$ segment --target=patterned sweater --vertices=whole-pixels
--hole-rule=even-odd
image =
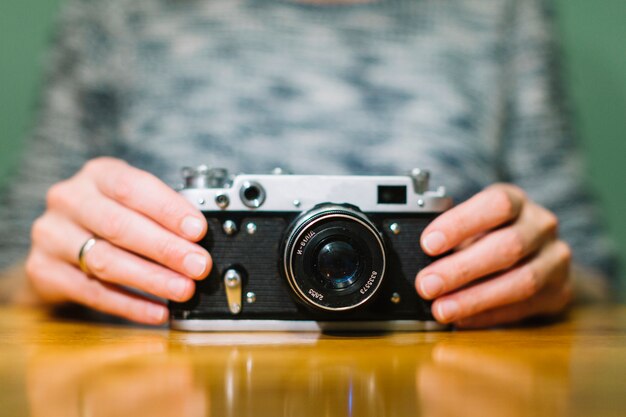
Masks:
[[[602,227],[601,217],[585,185],[583,171],[570,124],[558,67],[558,48],[553,31],[553,7],[549,0],[380,0],[331,4],[286,0],[67,0],[57,29],[37,121],[23,162],[0,197],[0,268],[20,260],[28,249],[30,224],[43,210],[45,192],[50,185],[75,173],[85,161],[96,156],[111,154],[175,184],[182,166],[204,163],[238,172],[265,172],[278,165],[297,173],[372,174],[400,174],[414,167],[430,169],[435,184],[444,185],[458,203],[495,181],[513,182],[524,188],[534,200],[557,213],[561,221],[561,234],[573,247],[575,262],[615,277],[615,255]]]

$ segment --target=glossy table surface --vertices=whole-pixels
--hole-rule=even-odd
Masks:
[[[80,321],[70,318],[57,318],[44,311],[12,308],[0,309],[0,416],[179,416],[482,416],[626,416],[626,307],[618,307],[577,309],[559,323],[511,329],[350,336],[276,333],[192,333]]]

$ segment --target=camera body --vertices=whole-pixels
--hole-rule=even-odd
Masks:
[[[415,169],[405,176],[344,176],[290,175],[277,168],[272,174],[228,176],[227,170],[202,166],[195,169],[183,168],[184,184],[179,193],[204,213],[208,223],[208,234],[198,243],[212,253],[213,267],[209,277],[197,283],[194,295],[188,302],[170,302],[171,328],[196,331],[343,331],[428,330],[440,328],[431,315],[429,303],[418,296],[414,283],[416,274],[435,259],[422,252],[419,242],[423,230],[438,215],[453,205],[442,186],[434,192],[428,189],[429,172]]]

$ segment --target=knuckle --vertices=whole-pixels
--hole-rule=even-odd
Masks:
[[[522,236],[519,230],[511,228],[503,236],[503,240],[501,246],[504,253],[503,256],[510,260],[511,264],[515,263],[521,259],[526,255],[526,245]]]
[[[38,256],[37,256],[31,251],[28,256],[25,262],[25,271],[27,276],[31,282],[37,281],[39,276],[39,271],[41,271],[41,261]]]
[[[511,218],[516,215],[516,208],[514,203],[510,195],[503,186],[495,186],[490,189],[491,198],[491,202],[497,214],[501,217],[503,221]]]
[[[46,206],[50,208],[63,206],[66,204],[68,192],[67,191],[67,181],[63,181],[55,184],[51,186],[48,190],[46,194]]]
[[[119,242],[122,238],[128,226],[128,218],[122,214],[117,212],[110,212],[102,218],[101,230],[100,233],[102,237],[110,241],[115,242]]]
[[[466,236],[468,228],[466,220],[462,214],[457,212],[451,212],[450,215],[446,216],[444,221],[443,216],[438,224],[438,230],[441,230],[449,241],[456,241],[462,236]]]
[[[571,247],[566,243],[563,241],[559,241],[556,243],[557,247],[558,255],[561,262],[566,264],[570,264],[573,256]]]
[[[53,273],[50,262],[47,257],[35,250],[31,250],[25,262],[25,273],[28,284],[35,294],[42,300],[47,303],[56,303],[69,300],[66,292],[53,277]]]
[[[38,217],[33,223],[31,229],[31,240],[35,245],[43,240],[46,233],[46,229],[47,229],[45,217]]]
[[[557,216],[549,210],[545,210],[545,228],[548,233],[555,233],[558,231],[559,227],[559,220]]]
[[[156,248],[157,254],[165,263],[169,264],[173,264],[182,259],[183,251],[176,239],[169,237],[159,240],[156,244]]]
[[[526,265],[520,270],[521,274],[520,281],[521,279],[522,298],[527,299],[532,297],[537,294],[540,288],[538,272],[530,265]]]
[[[135,195],[133,185],[133,179],[129,173],[122,170],[113,175],[107,192],[112,198],[122,203],[126,203],[130,201],[133,197]]]
[[[97,172],[101,169],[102,165],[106,163],[106,157],[97,157],[99,158],[94,158],[87,161],[83,166],[82,171],[86,173],[93,173]]]
[[[504,186],[509,192],[510,193],[514,195],[519,199],[527,199],[527,195],[525,191],[520,187],[514,184],[506,183],[508,184],[504,184]]]
[[[186,209],[181,206],[180,202],[176,199],[167,200],[161,207],[160,212],[161,216],[165,219],[178,219],[183,217],[186,213]]]
[[[499,190],[503,192],[507,195],[510,200],[518,199],[520,200],[524,200],[528,199],[526,192],[520,187],[514,184],[510,183],[497,183],[487,188],[494,190]]]
[[[458,258],[456,259],[452,258],[452,266],[451,271],[454,271],[453,274],[450,274],[453,278],[452,286],[456,287],[462,285],[468,282],[472,279],[472,271],[470,267],[468,262]]]

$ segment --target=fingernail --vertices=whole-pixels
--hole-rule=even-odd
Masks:
[[[447,322],[453,321],[457,315],[459,311],[459,305],[454,301],[448,300],[439,303],[437,308],[439,317],[442,321]]]
[[[438,254],[445,247],[446,241],[445,235],[442,232],[436,231],[431,233],[424,237],[423,241],[423,245],[429,254]]]
[[[442,278],[437,275],[432,274],[424,277],[420,280],[420,292],[425,296],[430,299],[436,297],[442,292],[444,284]]]
[[[149,319],[155,322],[161,322],[164,320],[167,313],[167,309],[162,306],[154,305],[149,305],[147,308],[146,314],[148,315]]]
[[[196,253],[192,253],[187,255],[184,259],[183,265],[186,271],[190,276],[195,277],[199,277],[203,275],[207,266],[207,260],[205,256]]]
[[[180,278],[171,278],[168,283],[168,290],[170,294],[172,299],[179,300],[183,298],[186,294],[190,283],[188,280]]]
[[[195,239],[199,237],[203,231],[204,227],[203,223],[200,219],[190,216],[186,216],[181,225],[181,229],[185,236],[191,239]]]

